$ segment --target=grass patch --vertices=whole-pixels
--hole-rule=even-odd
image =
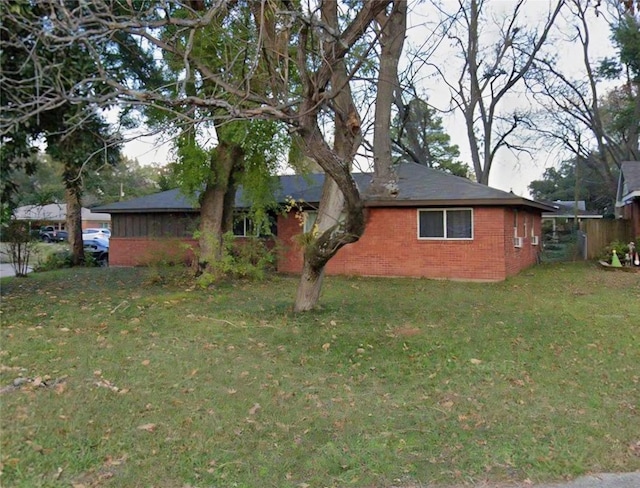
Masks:
[[[377,486],[519,480],[545,481],[603,471],[622,472],[640,469],[640,307],[640,282],[637,274],[605,272],[587,264],[542,265],[496,285],[408,279],[327,278],[320,310],[300,316],[290,312],[297,280],[281,276],[259,283],[237,282],[202,291],[171,271],[140,269],[70,269],[2,280],[2,348],[0,355],[2,486],[37,487],[80,485],[108,487],[259,486]],[[16,378],[33,379],[18,387],[11,386]]]

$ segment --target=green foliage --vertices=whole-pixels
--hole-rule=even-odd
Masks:
[[[275,262],[275,251],[269,248],[263,239],[255,237],[236,238],[231,231],[222,235],[222,241],[220,245],[214,242],[214,251],[215,257],[206,259],[207,267],[197,278],[197,284],[201,287],[206,287],[218,283],[225,278],[260,280],[264,279],[267,271],[272,268]],[[198,256],[196,263],[207,257]],[[210,239],[215,239],[212,235]]]
[[[398,161],[408,161],[420,164],[458,176],[469,177],[471,171],[468,165],[457,159],[460,154],[458,146],[451,144],[450,137],[445,131],[442,124],[442,118],[436,115],[433,109],[423,100],[419,98],[413,98],[404,108],[405,112],[403,121],[397,115],[394,120],[391,133],[394,155]]]
[[[49,271],[73,267],[73,260],[71,252],[67,249],[62,250],[58,250],[48,255],[35,266],[34,267],[34,271],[39,272]]]
[[[615,201],[615,188],[610,187],[603,179],[595,161],[589,161],[570,159],[562,162],[558,168],[550,168],[546,169],[541,180],[533,180],[528,187],[534,199],[550,201],[560,200],[571,201],[575,200],[576,182],[576,164],[580,165],[578,176],[580,180],[578,187],[578,194],[579,200],[585,200],[586,209],[604,214],[612,213]],[[617,181],[618,167],[614,164],[610,164],[609,170],[614,176],[614,180]]]
[[[27,276],[28,269],[34,248],[34,241],[31,234],[29,222],[12,219],[2,228],[2,242],[6,243],[8,256],[11,263],[14,269],[15,275],[21,277]]]
[[[629,242],[613,241],[602,250],[598,257],[598,260],[603,261],[610,263],[612,258],[613,252],[615,250],[617,255],[622,263],[626,254],[629,253]],[[638,250],[638,246],[640,243],[640,238],[635,243],[635,249]]]
[[[620,62],[629,68],[632,74],[633,78],[636,82],[640,82],[640,19],[631,15],[625,15],[620,22],[613,30],[613,39],[617,45],[619,50]]]

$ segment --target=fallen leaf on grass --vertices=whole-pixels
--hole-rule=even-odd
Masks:
[[[470,359],[470,362],[475,365],[478,365],[482,363],[482,360],[474,358]]]
[[[638,457],[640,457],[640,441],[637,441],[637,442],[630,444],[629,448],[632,454]]]
[[[322,345],[322,348],[325,352],[329,350],[330,346],[330,343],[326,343]]]
[[[256,415],[257,412],[261,409],[261,405],[259,403],[255,403],[253,407],[249,410],[249,415]]]
[[[149,432],[153,432],[156,430],[157,426],[156,424],[152,423],[146,423],[148,424],[144,424],[137,427],[138,430],[143,430]]]
[[[150,364],[150,360],[148,359],[144,360],[140,363],[144,366],[148,366]]]

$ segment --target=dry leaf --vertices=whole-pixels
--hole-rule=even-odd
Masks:
[[[64,332],[69,332],[70,330],[70,329],[66,327],[61,327],[63,328],[59,328],[59,331]]]
[[[60,382],[55,385],[54,390],[57,394],[61,394],[65,391],[66,387],[66,383],[64,382]]]
[[[331,326],[336,326],[337,324],[338,323],[334,320],[331,320],[330,323]]]
[[[259,403],[255,403],[253,407],[249,410],[249,415],[254,415],[261,409],[261,405]]]
[[[475,358],[471,358],[473,359],[470,359],[470,362],[475,365],[481,364],[482,362],[483,361]]]
[[[144,424],[137,427],[138,430],[143,430],[149,432],[153,432],[156,430],[157,426],[156,424],[152,423],[146,423],[148,424]]]
[[[150,360],[148,359],[144,360],[140,363],[144,366],[148,366],[150,364]]]
[[[326,343],[322,345],[322,348],[325,352],[329,350],[330,346],[330,343]]]

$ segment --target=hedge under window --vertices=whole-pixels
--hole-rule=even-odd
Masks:
[[[428,210],[418,210],[418,239],[473,239],[473,216],[472,209],[430,209]]]

